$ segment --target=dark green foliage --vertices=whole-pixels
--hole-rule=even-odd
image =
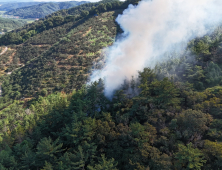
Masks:
[[[58,139],[54,141],[49,137],[50,138],[45,138],[41,139],[37,146],[36,159],[36,163],[37,163],[39,167],[43,167],[45,165],[45,161],[47,160],[47,162],[46,164],[51,163],[49,164],[53,164],[58,160],[56,159],[57,155],[60,155],[60,152],[64,151],[60,148],[62,148],[62,143],[58,144]]]
[[[114,167],[116,167],[117,163],[114,163],[114,159],[113,158],[110,160],[106,160],[105,155],[101,155],[102,159],[102,161],[99,161],[99,164],[96,164],[95,167],[90,166],[86,167],[90,170],[118,170]]]
[[[175,154],[175,167],[182,170],[186,170],[190,169],[201,170],[201,167],[203,167],[203,164],[206,163],[206,160],[204,160],[204,154],[199,150],[196,148],[195,150],[192,146],[192,143],[190,143],[186,146],[184,146],[180,144],[178,146],[179,151],[176,153]]]
[[[218,121],[211,125],[213,117],[205,112],[205,111],[186,109],[187,103],[185,102],[181,103],[181,97],[184,92],[182,87],[176,87],[173,83],[166,78],[162,80],[157,80],[157,76],[151,69],[147,68],[139,73],[140,77],[139,84],[140,90],[139,95],[129,99],[124,93],[128,89],[124,85],[122,90],[116,92],[112,101],[108,100],[103,93],[104,85],[102,81],[96,82],[91,85],[69,95],[62,93],[50,95],[46,97],[40,97],[28,104],[28,108],[23,108],[23,103],[18,102],[1,111],[2,120],[11,120],[2,122],[2,129],[1,148],[4,149],[0,153],[6,155],[1,163],[1,168],[34,169],[105,169],[109,170],[114,169],[159,169],[163,170],[174,169],[203,169],[205,164],[211,168],[219,167],[220,154],[219,150],[215,150],[214,143],[203,140],[209,135],[208,131],[210,126],[213,128],[218,128]],[[192,106],[201,108],[202,102],[208,101],[216,90],[208,89],[209,98],[198,99]],[[136,84],[132,80],[128,87],[132,87]],[[160,96],[164,97],[169,96],[166,100],[161,100]],[[200,97],[202,92],[198,92]]]
[[[221,142],[216,142],[218,141],[214,142],[209,140],[205,140],[204,146],[204,150],[203,150],[207,156],[207,160],[206,169],[221,169],[222,167],[221,161],[222,147]]]
[[[119,29],[114,20],[130,2],[137,5],[138,1],[103,1],[98,3],[81,5],[69,10],[63,10],[55,13],[43,20],[39,21],[1,37],[5,44],[10,44],[9,49],[0,59],[3,64],[1,80],[2,96],[0,100],[0,169],[67,170],[71,169],[100,170],[149,170],[194,169],[209,170],[222,168],[221,160],[222,154],[222,104],[221,67],[222,62],[220,44],[222,40],[220,34],[216,32],[210,36],[196,39],[188,44],[188,50],[180,53],[169,54],[165,61],[157,65],[154,69],[146,68],[139,72],[139,77],[126,80],[120,88],[116,90],[111,100],[104,96],[104,84],[102,79],[89,85],[84,85],[93,69],[102,67],[103,56],[101,50],[112,43]],[[15,43],[20,45],[11,45]]]
[[[187,110],[175,117],[177,118],[172,121],[176,121],[177,126],[176,124],[175,130],[179,133],[178,134],[183,140],[188,141],[194,141],[194,142],[199,138],[201,138],[205,132],[206,131],[207,131],[210,124],[212,120],[212,118],[209,114],[205,114],[200,111]]]
[[[208,67],[207,68],[206,73],[207,73],[205,77],[206,81],[206,82],[208,85],[209,86],[221,85],[222,81],[222,74],[221,70],[219,66],[213,62],[210,62]]]
[[[85,17],[90,14],[89,13],[88,11],[82,11],[81,14],[82,17]]]

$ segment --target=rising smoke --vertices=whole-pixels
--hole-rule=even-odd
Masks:
[[[124,80],[125,79],[129,79],[137,74],[139,70],[142,70],[145,66],[154,67],[154,63],[152,61],[155,56],[160,56],[175,49],[171,48],[181,43],[188,43],[189,40],[198,36],[202,36],[213,31],[213,27],[221,24],[222,18],[222,0],[146,0],[142,0],[137,6],[129,5],[128,9],[125,10],[122,15],[119,15],[116,20],[124,31],[123,36],[124,38],[118,40],[110,47],[107,50],[108,55],[106,65],[103,70],[95,71],[91,77],[91,81],[97,80],[100,78],[104,78],[105,84],[105,95],[108,96],[112,95],[113,91],[120,87]]]

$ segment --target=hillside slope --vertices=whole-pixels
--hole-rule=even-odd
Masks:
[[[82,170],[174,170],[192,169],[201,170],[222,169],[221,159],[222,155],[222,27],[218,27],[211,35],[196,38],[187,43],[187,48],[179,53],[165,53],[164,60],[153,68],[145,68],[139,71],[138,77],[124,82],[120,88],[114,92],[112,99],[108,98],[104,95],[104,81],[100,80],[89,85],[85,85],[88,77],[94,68],[103,66],[105,54],[102,49],[112,44],[118,34],[121,30],[115,21],[116,16],[121,13],[130,3],[136,4],[136,1],[117,2],[103,1],[95,4],[98,6],[89,9],[91,4],[82,8],[74,8],[70,10],[63,10],[46,18],[23,27],[7,34],[0,38],[0,53],[8,47],[6,52],[0,58],[0,88],[3,92],[0,98],[0,169],[7,170],[22,170],[26,169],[39,170],[69,170],[73,169]]]
[[[23,101],[16,101],[6,108],[0,111],[0,149],[1,169],[32,169],[37,170],[41,168],[54,170],[71,169],[99,170],[104,169],[116,170],[135,169],[167,170],[172,169],[190,169],[189,162],[197,169],[209,170],[222,168],[220,162],[222,151],[221,146],[222,138],[221,117],[222,105],[222,62],[221,57],[222,29],[218,29],[212,36],[194,40],[190,42],[189,46],[194,56],[187,56],[185,51],[179,58],[176,54],[172,54],[167,61],[153,69],[147,68],[139,72],[139,78],[126,82],[115,92],[112,101],[104,96],[104,85],[102,80],[70,93],[54,93],[45,97],[40,97],[27,103]],[[206,53],[210,48],[215,48],[210,53]],[[109,12],[102,15],[109,16]]]
[[[23,20],[10,19],[6,18],[1,18],[0,16],[0,32],[7,32],[12,30],[15,29],[19,28],[25,25],[26,23],[27,25],[27,22]]]
[[[11,15],[18,16],[24,18],[42,18],[54,12],[63,9],[67,9],[76,6],[86,3],[89,3],[86,1],[70,1],[66,2],[54,3],[53,2],[37,4],[37,5],[28,6],[14,9],[10,10],[4,13],[7,15]]]
[[[7,2],[9,3],[5,3],[0,6],[0,11],[9,11],[15,9],[29,6],[36,5],[43,3],[44,2]],[[1,5],[1,1],[0,3]]]
[[[52,30],[45,31],[26,41],[23,45],[12,48],[6,53],[0,57],[0,62],[7,65],[0,70],[3,71],[7,68],[6,72],[10,72],[17,67],[22,66],[19,64],[24,64],[25,66],[11,74],[9,84],[15,84],[20,86],[19,90],[22,96],[16,96],[16,98],[34,96],[40,94],[43,89],[49,93],[54,91],[63,90],[68,92],[75,88],[80,88],[88,78],[90,72],[94,62],[99,61],[101,56],[102,48],[112,44],[116,35],[117,28],[114,21],[116,16],[112,14],[116,11],[112,11],[102,14],[97,17],[90,18],[85,21],[72,22],[56,28]],[[8,88],[5,81],[2,87],[5,96]],[[9,90],[8,95],[11,93]]]
[[[76,15],[72,17],[52,17],[47,19],[43,22],[39,21],[29,25],[31,25],[28,30],[23,28],[16,31],[5,34],[0,40],[4,44],[10,43],[14,44],[16,41],[19,45],[10,45],[6,53],[3,54],[0,58],[1,68],[0,72],[6,76],[1,77],[2,87],[3,92],[1,100],[0,109],[3,108],[9,104],[15,99],[28,98],[33,98],[39,95],[46,95],[56,91],[64,91],[69,92],[75,89],[79,89],[86,82],[93,67],[97,63],[102,59],[102,49],[107,46],[112,44],[119,29],[115,22],[115,18],[123,11],[118,9],[101,12],[98,16],[90,15]],[[51,22],[51,25],[46,25],[49,27],[45,27],[45,24]],[[17,36],[22,36],[21,39]]]

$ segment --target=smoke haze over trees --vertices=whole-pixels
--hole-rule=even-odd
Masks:
[[[92,81],[97,80],[100,78],[105,78],[105,93],[109,96],[122,84],[124,79],[129,79],[137,74],[138,70],[142,70],[146,66],[153,67],[155,66],[153,58],[160,56],[167,52],[178,52],[177,46],[183,43],[187,44],[191,39],[198,36],[202,36],[213,31],[212,27],[219,26],[222,20],[222,12],[220,9],[222,2],[218,0],[208,0],[204,1],[200,0],[192,1],[194,0],[156,0],[152,1],[142,1],[136,6],[129,5],[129,8],[124,11],[122,15],[118,16],[116,20],[120,25],[124,32],[123,34],[123,38],[114,43],[114,45],[109,49],[107,58],[108,58],[105,68],[101,73],[101,75],[96,75],[97,71],[92,77]]]
[[[73,170],[186,170],[209,170],[222,169],[222,143],[222,28],[219,17],[221,5],[221,1],[157,0],[140,2],[129,0],[123,2],[112,0],[107,0],[96,3],[85,4],[69,9],[58,11],[42,19],[7,33],[0,38],[0,53],[7,48],[6,52],[0,56],[0,84],[2,88],[2,95],[0,99],[0,169],[7,170]],[[101,72],[98,77],[106,77],[93,83],[90,79],[96,70]],[[173,14],[178,14],[173,18],[167,18]],[[162,10],[156,11],[159,5]],[[115,75],[108,74],[113,70]],[[144,12],[151,15],[142,15]],[[178,19],[183,19],[183,24]],[[108,96],[112,93],[112,99]]]

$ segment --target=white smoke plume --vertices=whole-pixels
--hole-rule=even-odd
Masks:
[[[138,71],[143,69],[147,65],[152,67],[153,63],[151,61],[154,56],[159,56],[172,50],[172,46],[181,43],[186,43],[193,38],[198,36],[202,36],[214,30],[211,28],[220,24],[221,24],[222,18],[222,0],[142,0],[137,6],[129,5],[128,9],[125,10],[122,15],[119,15],[116,20],[124,31],[122,39],[116,41],[112,46],[108,48],[108,55],[106,65],[104,69],[100,71],[95,71],[91,77],[91,81],[97,80],[100,78],[104,78],[105,82],[105,92],[106,96],[109,96],[123,83],[124,79],[128,79],[137,74]]]

